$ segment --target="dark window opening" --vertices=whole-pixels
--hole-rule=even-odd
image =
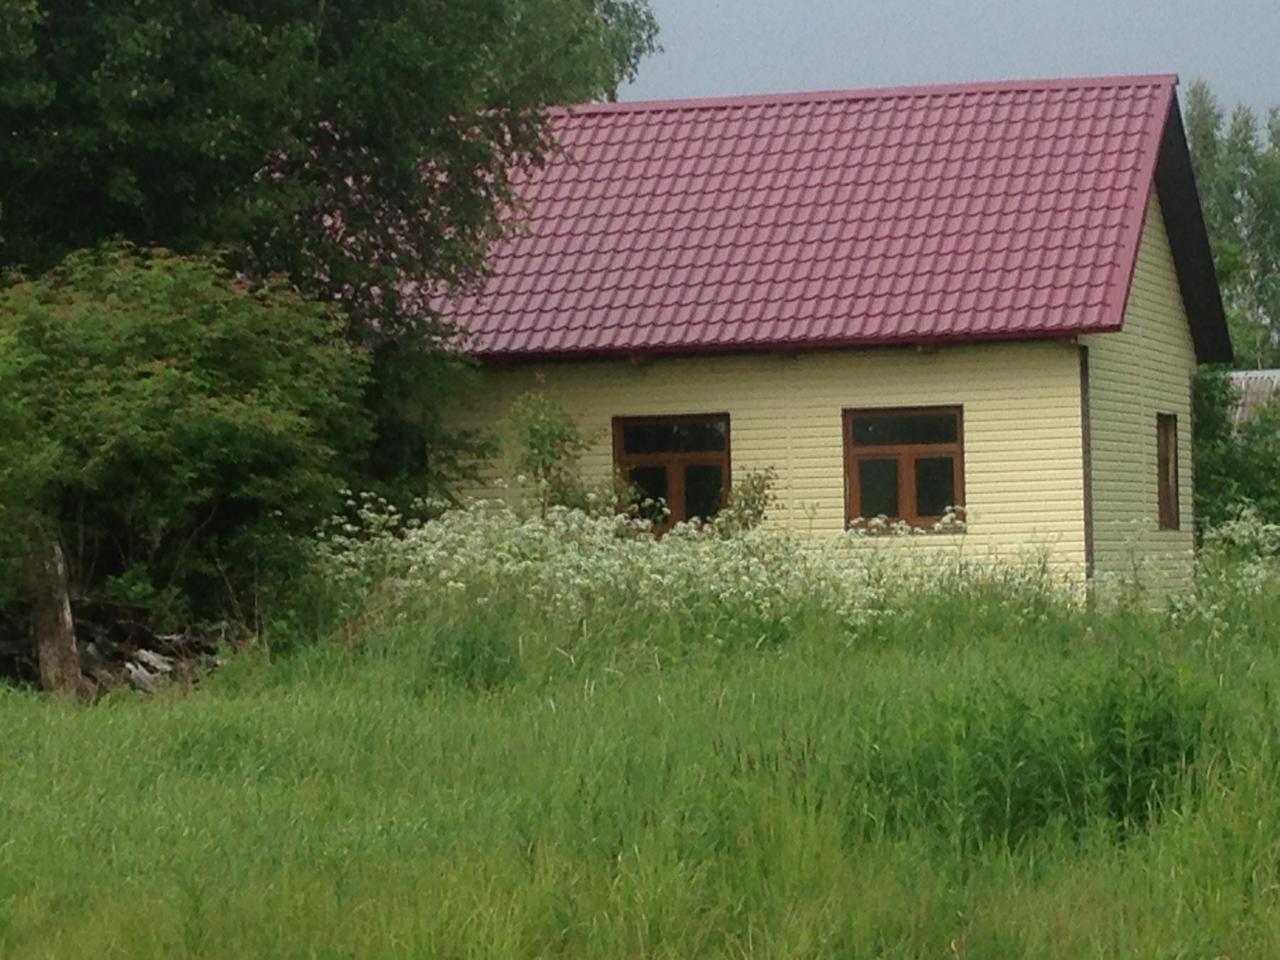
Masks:
[[[1158,517],[1160,529],[1177,531],[1180,527],[1178,459],[1177,416],[1172,414],[1157,414]]]
[[[962,413],[960,407],[877,410],[847,410],[844,414],[844,448],[846,471],[846,524],[882,517],[889,521],[904,521],[914,527],[931,528],[952,510],[964,507]]]
[[[663,506],[669,497],[669,486],[665,466],[636,466],[627,471],[627,480],[634,490],[640,515],[656,523],[661,523],[665,519]]]
[[[899,516],[899,474],[898,461],[894,459],[861,459],[858,463],[858,478],[860,493],[860,515],[866,517],[874,517],[878,516],[895,517]]]
[[[637,498],[640,515],[653,521],[658,532],[664,531],[679,522],[713,517],[727,502],[730,479],[729,419],[728,414],[614,418],[614,468],[632,486]],[[668,511],[664,520],[662,503]]]

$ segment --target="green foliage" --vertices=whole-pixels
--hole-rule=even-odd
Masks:
[[[326,0],[176,4],[150,0],[106,0],[88,7],[45,0],[0,0],[0,130],[23,131],[0,152],[0,206],[4,215],[0,263],[44,270],[70,251],[116,235],[186,251],[212,244],[251,242],[272,260],[266,268],[294,273],[305,253],[300,236],[286,243],[293,215],[310,208],[333,184],[303,175],[284,183],[262,174],[274,158],[305,155],[322,129],[340,131],[351,170],[323,170],[325,177],[368,172],[354,167],[360,156],[377,157],[378,192],[402,210],[406,201],[426,206],[431,233],[451,242],[415,251],[433,277],[477,267],[494,226],[495,202],[505,197],[507,162],[545,149],[541,109],[549,104],[609,95],[653,45],[655,26],[643,0]],[[379,263],[376,271],[390,277],[394,264]],[[424,163],[440,175],[420,177]]]
[[[1280,523],[1267,521],[1254,505],[1247,504],[1240,507],[1232,516],[1213,527],[1207,532],[1201,554],[1201,569],[1219,571],[1225,568],[1236,572],[1248,565],[1280,557]]]
[[[876,830],[928,827],[945,831],[951,844],[977,847],[989,843],[1016,846],[1030,842],[1051,827],[1075,836],[1101,824],[1119,834],[1146,827],[1155,816],[1180,808],[1182,776],[1200,750],[1211,701],[1207,683],[1189,683],[1160,664],[1105,663],[1083,655],[1076,673],[1057,675],[1046,688],[1032,687],[995,669],[989,687],[951,691],[903,717],[892,738],[877,730],[881,749],[866,749],[867,776],[874,791],[884,798],[884,817],[873,822]]]
[[[36,32],[44,16],[37,0],[1,0],[0,5],[0,110],[41,109],[52,101],[54,93],[53,84],[41,72],[33,61],[37,47]]]
[[[56,474],[59,450],[57,444],[42,430],[35,405],[19,388],[35,364],[36,358],[20,349],[16,330],[0,317],[0,422],[6,426],[0,432],[0,608],[21,596],[24,573],[21,562],[30,541],[49,533],[42,511],[42,491],[48,479]]]
[[[1241,456],[1240,440],[1235,430],[1233,409],[1239,398],[1226,368],[1203,366],[1197,370],[1193,386],[1193,443],[1195,470],[1194,513],[1201,530],[1223,522],[1242,495],[1238,472]]]
[[[477,433],[457,430],[445,421],[443,414],[449,403],[475,386],[476,368],[470,361],[454,352],[439,350],[429,340],[417,339],[383,343],[370,352],[371,372],[365,394],[365,407],[373,423],[372,439],[362,461],[360,475],[352,481],[387,496],[407,509],[417,497],[445,497],[456,482],[470,476],[479,457],[488,453],[491,446]]]
[[[11,133],[0,156],[0,270],[18,267],[37,275],[71,252],[117,237],[186,254],[218,249],[236,271],[259,282],[283,274],[304,297],[342,309],[348,339],[370,350],[374,364],[365,402],[374,426],[357,481],[406,502],[438,491],[474,451],[473,438],[452,435],[439,416],[441,398],[455,395],[467,369],[446,344],[453,334],[434,313],[440,290],[473,282],[483,271],[489,246],[505,229],[498,212],[516,207],[510,175],[542,160],[553,147],[545,124],[548,105],[609,97],[654,46],[656,25],[645,0],[289,0],[178,3],[155,0],[103,0],[87,6],[49,0],[0,0],[0,129]]]
[[[248,652],[185,696],[112,696],[93,710],[0,690],[0,953],[6,957],[340,956],[605,957],[1270,957],[1280,953],[1275,894],[1280,878],[1275,706],[1280,690],[1280,570],[1274,557],[1205,572],[1196,602],[1168,612],[1085,607],[1028,571],[891,567],[838,579],[758,530],[732,540],[695,528],[657,540],[551,510],[548,519],[464,516],[376,538],[389,572],[357,630],[271,661]],[[344,574],[329,581],[334,594],[355,588]],[[814,609],[823,594],[854,602]]]
[[[540,511],[544,517],[550,507],[556,506],[650,518],[665,511],[665,505],[637,503],[639,493],[620,477],[604,489],[592,489],[581,479],[580,458],[590,447],[590,439],[584,435],[568,410],[558,401],[540,392],[532,391],[517,397],[508,414],[508,437],[516,473],[532,481],[537,492]],[[759,527],[777,502],[775,488],[778,474],[772,466],[761,470],[747,471],[735,480],[728,501],[714,519],[713,526],[722,536],[736,536]]]
[[[1238,363],[1245,368],[1280,366],[1280,110],[1273,109],[1263,123],[1248,107],[1237,107],[1228,118],[1207,84],[1200,80],[1187,91],[1186,122],[1189,143]]]
[[[727,536],[734,536],[760,527],[767,518],[769,511],[779,502],[776,493],[777,473],[776,468],[770,466],[763,469],[749,470],[734,479],[727,504],[721,509],[712,522],[718,531]]]
[[[1241,500],[1253,504],[1264,517],[1280,517],[1280,404],[1273,402],[1263,407],[1241,428],[1239,441],[1241,447],[1239,484],[1242,492]]]
[[[508,419],[515,469],[532,480],[536,487],[540,507],[543,513],[551,506],[581,507],[585,505],[587,492],[579,469],[580,456],[589,448],[589,443],[564,405],[542,393],[530,392],[517,397],[509,410]]]
[[[1232,411],[1239,397],[1225,369],[1204,367],[1198,370],[1194,386],[1194,441],[1196,476],[1195,511],[1202,530],[1215,527],[1237,515],[1242,505],[1251,504],[1264,516],[1280,516],[1280,404],[1273,403],[1259,410],[1250,421],[1237,427]]]
[[[15,282],[0,293],[0,397],[17,415],[4,437],[21,456],[3,469],[5,529],[14,513],[24,527],[62,538],[77,592],[151,610],[153,616],[216,615],[238,601],[243,615],[256,590],[296,567],[290,536],[309,533],[332,506],[368,429],[359,405],[368,361],[340,338],[342,318],[277,286],[250,290],[208,260],[113,245],[73,256],[40,280]]]

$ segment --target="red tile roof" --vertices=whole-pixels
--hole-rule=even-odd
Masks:
[[[444,313],[467,332],[469,348],[483,356],[556,355],[798,348],[1059,336],[1120,329],[1147,202],[1177,82],[1172,75],[801,94],[712,100],[586,105],[554,113],[552,122],[563,150],[518,187],[528,206],[528,228],[503,241],[492,255],[493,274],[479,291],[453,300]]]

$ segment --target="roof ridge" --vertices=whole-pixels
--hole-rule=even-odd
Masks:
[[[906,98],[973,93],[1075,89],[1093,89],[1106,87],[1177,86],[1180,78],[1175,73],[1164,73],[989,81],[974,81],[954,83],[822,90],[695,98],[658,99],[610,102],[589,102],[550,108],[554,114],[565,115],[607,113],[657,112],[775,104],[792,104]]]

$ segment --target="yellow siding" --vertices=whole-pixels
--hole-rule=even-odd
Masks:
[[[661,359],[641,366],[624,361],[570,362],[485,370],[480,387],[458,405],[457,425],[495,430],[512,398],[534,388],[562,401],[594,442],[582,465],[588,478],[605,480],[612,471],[611,424],[612,416],[729,412],[733,473],[772,466],[778,470],[780,504],[772,521],[816,537],[838,536],[844,524],[842,409],[879,406],[963,405],[968,533],[914,537],[905,542],[929,548],[962,549],[967,557],[1017,557],[1027,551],[1045,551],[1063,574],[1078,580],[1084,574],[1084,506],[1079,357],[1075,344],[1042,342],[950,347],[934,353],[905,349]],[[485,477],[511,476],[501,459],[487,466]],[[475,496],[494,495],[491,485],[466,491]]]
[[[1102,580],[1135,574],[1160,592],[1188,585],[1192,570],[1192,461],[1191,386],[1196,357],[1160,206],[1151,199],[1122,332],[1084,337],[1089,351],[1089,378],[1095,569]],[[1156,446],[1156,420],[1158,412],[1177,415],[1181,530],[1159,530]]]

